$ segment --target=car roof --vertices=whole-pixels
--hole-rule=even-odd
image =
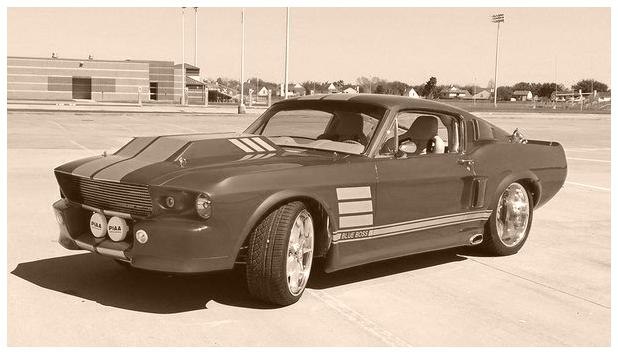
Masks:
[[[308,103],[312,101],[320,102],[325,101],[335,101],[366,104],[382,107],[391,110],[403,110],[411,109],[426,110],[446,112],[454,114],[459,114],[470,117],[470,113],[457,107],[446,104],[424,99],[401,96],[378,94],[323,94],[319,95],[298,96],[277,102],[273,105],[282,105],[293,102],[304,101]]]

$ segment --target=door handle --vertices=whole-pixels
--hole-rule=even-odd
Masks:
[[[475,163],[475,161],[471,159],[461,159],[457,161],[457,162],[462,165],[474,165]]]
[[[475,160],[471,159],[461,159],[457,161],[459,165],[465,166],[466,170],[468,170],[474,176],[476,176],[476,172],[474,167],[475,165]]]

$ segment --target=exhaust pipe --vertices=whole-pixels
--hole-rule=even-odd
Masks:
[[[470,237],[469,244],[472,245],[477,245],[482,243],[483,241],[483,234],[476,234]]]

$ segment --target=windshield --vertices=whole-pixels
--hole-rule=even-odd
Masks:
[[[267,136],[274,143],[280,146],[288,146],[341,152],[352,154],[361,154],[366,150],[375,132],[380,121],[384,117],[385,110],[377,107],[359,107],[359,105],[345,104],[338,103],[336,104],[330,103],[303,105],[275,107],[267,112],[245,132]]]

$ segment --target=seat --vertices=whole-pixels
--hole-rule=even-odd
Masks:
[[[399,136],[399,145],[407,141],[414,142],[417,148],[415,152],[411,155],[418,155],[424,153],[444,153],[444,141],[437,135],[438,131],[438,119],[433,116],[428,116],[424,115],[416,118],[408,130]],[[394,144],[394,138],[391,138],[385,142],[380,151],[384,153],[392,152],[396,151]]]
[[[368,143],[367,138],[363,132],[363,118],[359,113],[339,111],[341,112],[335,112],[335,119],[332,125],[328,128],[326,132],[318,136],[317,139],[326,139],[341,142],[348,140],[352,140],[366,146]]]

